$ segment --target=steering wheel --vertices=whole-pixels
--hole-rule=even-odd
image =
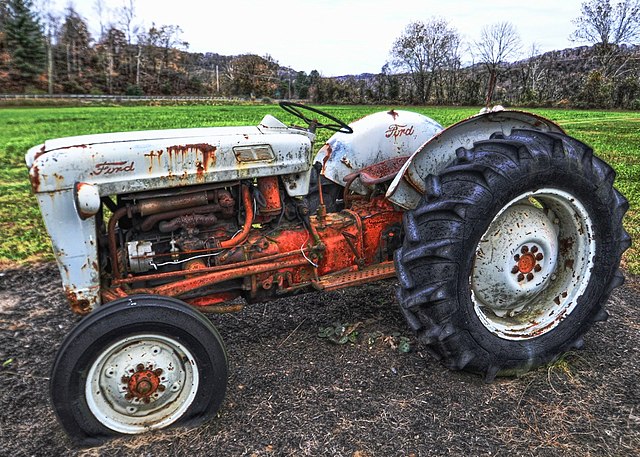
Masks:
[[[332,131],[348,134],[352,134],[353,130],[348,124],[327,113],[312,107],[297,103],[286,101],[282,101],[278,103],[282,109],[291,114],[301,119],[307,123],[313,132],[316,128],[325,128]],[[314,118],[310,118],[302,111],[308,111],[319,115],[333,122],[331,123],[320,123]]]

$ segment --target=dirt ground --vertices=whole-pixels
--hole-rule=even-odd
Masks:
[[[611,318],[588,333],[583,351],[568,354],[559,361],[518,378],[502,379],[488,385],[475,375],[449,371],[421,349],[405,326],[394,300],[394,280],[338,292],[310,294],[247,307],[238,314],[211,317],[226,341],[230,358],[230,378],[227,396],[219,417],[193,430],[177,429],[138,437],[117,439],[95,448],[76,448],[58,424],[48,400],[48,376],[57,347],[78,318],[68,310],[54,264],[0,271],[0,456],[282,456],[438,456],[442,455],[497,456],[640,456],[640,306],[640,279],[631,276],[607,303]],[[336,323],[359,324],[356,341],[340,345],[319,337],[319,329]],[[400,351],[406,341],[411,351]]]

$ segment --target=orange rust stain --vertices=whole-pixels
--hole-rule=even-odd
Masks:
[[[162,162],[161,157],[163,155],[163,151],[162,150],[154,151],[153,150],[148,153],[146,153],[143,155],[149,159],[149,166],[148,171],[151,173],[153,169],[154,165],[154,158],[156,158],[158,163],[158,166],[161,166]]]
[[[326,143],[324,147],[327,151],[324,159],[323,159],[321,175],[322,173],[324,176],[326,165],[332,153],[333,152],[330,144]]]
[[[217,147],[206,143],[198,143],[196,144],[175,145],[167,148],[170,160],[172,161],[174,154],[182,154],[182,160],[184,161],[187,154],[192,151],[199,151],[202,155],[202,161],[196,164],[198,174],[208,171],[209,167],[214,166],[216,161],[216,154]]]
[[[217,148],[210,145],[205,145],[209,147],[205,149],[201,149],[203,154],[204,168],[207,172],[209,168],[215,166],[216,160],[216,152]]]
[[[37,192],[41,184],[40,179],[39,169],[36,165],[31,168],[30,177],[30,181],[34,192]]]
[[[75,292],[69,289],[65,289],[65,294],[70,305],[71,310],[75,313],[81,315],[85,315],[87,314],[92,310],[88,299],[80,299]]]
[[[197,161],[196,164],[196,180],[201,183],[205,181],[205,177],[204,174],[206,170],[204,169],[206,168],[201,161]]]
[[[55,185],[60,186],[61,186],[64,181],[64,177],[56,173],[53,174],[53,175],[55,179],[57,184]]]
[[[525,253],[520,259],[518,263],[518,267],[520,272],[525,274],[529,273],[535,268],[536,262],[534,255],[530,253]]]
[[[46,153],[45,145],[43,144],[39,152],[37,152],[34,156],[34,162],[41,156]]]

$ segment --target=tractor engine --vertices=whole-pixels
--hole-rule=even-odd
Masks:
[[[248,301],[258,301],[310,287],[326,288],[326,275],[336,272],[355,271],[375,263],[391,262],[393,252],[401,242],[401,215],[381,195],[349,201],[346,209],[341,197],[335,202],[336,189],[328,180],[321,200],[317,191],[306,198],[291,198],[283,191],[278,177],[263,177],[255,180],[221,185],[196,186],[170,191],[155,191],[121,195],[116,202],[104,200],[113,213],[103,228],[101,270],[108,273],[103,296],[106,301],[126,293],[165,293],[213,311],[227,311],[230,306],[221,304],[241,296]],[[332,212],[326,212],[325,198],[331,199]]]

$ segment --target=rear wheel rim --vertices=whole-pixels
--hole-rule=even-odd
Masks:
[[[175,422],[183,416],[193,401],[197,393],[199,384],[198,368],[192,353],[182,344],[172,338],[162,335],[144,334],[127,337],[116,342],[99,354],[89,370],[85,386],[85,395],[89,409],[100,423],[111,430],[125,434],[137,434],[149,430],[163,428]]]
[[[522,194],[504,206],[492,221],[478,243],[470,278],[471,294],[475,313],[487,330],[498,337],[509,340],[523,340],[538,337],[555,329],[576,307],[578,298],[583,294],[590,280],[596,250],[593,223],[586,209],[575,196],[559,189],[546,188]]]

